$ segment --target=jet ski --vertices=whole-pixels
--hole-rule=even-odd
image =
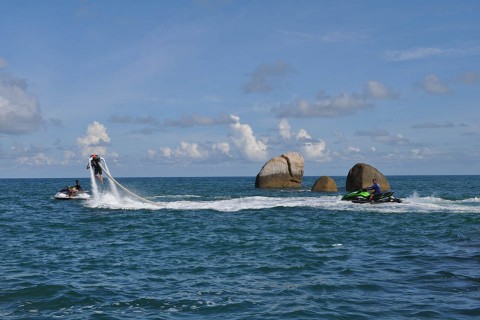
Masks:
[[[68,200],[78,199],[83,200],[90,199],[91,197],[89,193],[87,191],[79,190],[75,187],[67,187],[57,192],[54,197],[55,199]]]
[[[341,200],[350,201],[354,203],[370,203],[369,199],[371,193],[365,190],[358,190],[348,193],[343,196]],[[378,195],[374,195],[372,203],[402,203],[401,199],[399,199],[393,196],[393,192],[385,192]]]

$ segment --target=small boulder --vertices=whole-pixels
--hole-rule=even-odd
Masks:
[[[376,179],[381,188],[382,192],[390,191],[390,186],[386,177],[382,173],[372,166],[367,164],[361,163],[356,163],[350,170],[347,176],[346,183],[346,188],[347,192],[359,190],[368,187],[372,185],[372,180]]]
[[[304,160],[301,154],[294,152],[290,152],[273,158],[264,165],[258,175],[256,176],[255,187],[260,188],[301,188],[304,171]]]
[[[318,178],[314,184],[311,190],[313,192],[338,192],[338,189],[335,181],[331,178],[327,176],[323,176],[319,178]]]

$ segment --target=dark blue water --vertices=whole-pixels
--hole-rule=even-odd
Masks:
[[[403,176],[388,178],[396,196],[405,199],[401,204],[354,204],[339,200],[344,192],[345,177],[336,177],[340,192],[332,194],[313,193],[309,191],[316,178],[306,176],[302,190],[263,190],[254,188],[254,178],[130,178],[117,180],[127,189],[159,205],[144,202],[120,190],[115,196],[106,183],[100,196],[91,200],[55,200],[52,195],[75,179],[0,179],[0,319],[329,319],[478,319],[480,313],[480,176]],[[90,179],[82,179],[82,185],[90,190]]]

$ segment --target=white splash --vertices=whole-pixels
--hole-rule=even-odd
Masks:
[[[277,197],[255,196],[210,200],[192,200],[192,195],[184,197],[180,195],[164,196],[171,199],[179,198],[185,200],[169,201],[160,201],[155,204],[147,203],[127,197],[118,197],[112,193],[108,192],[88,202],[88,206],[108,209],[141,210],[211,210],[223,212],[236,212],[244,210],[257,210],[277,208],[316,208],[318,212],[325,211],[377,212],[384,213],[442,213],[480,213],[480,207],[477,202],[472,205],[472,201],[461,200],[455,201],[432,197],[423,197],[413,196],[405,198],[402,203],[358,204],[340,200],[342,196],[325,196],[313,197],[309,196]]]

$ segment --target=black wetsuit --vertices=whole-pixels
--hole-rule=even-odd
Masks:
[[[93,158],[91,161],[92,168],[94,169],[94,174],[97,175],[102,175],[103,172],[100,164],[101,158],[99,157],[95,157],[97,158]]]

